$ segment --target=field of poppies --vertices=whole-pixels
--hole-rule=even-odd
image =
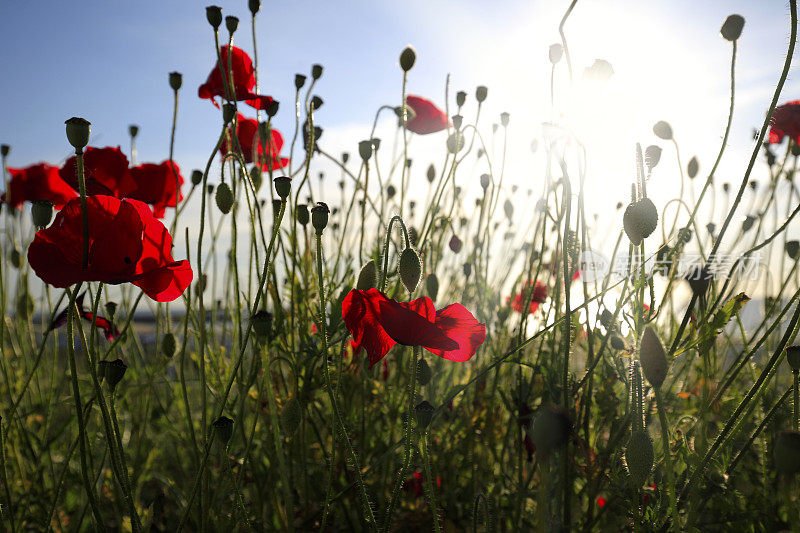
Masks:
[[[729,110],[715,160],[666,168],[661,154],[679,147],[667,120],[653,125],[654,143],[634,146],[626,201],[604,208],[614,212],[610,231],[586,213],[586,183],[593,179],[581,140],[556,120],[531,145],[545,163],[522,188],[505,169],[509,115],[481,116],[490,88],[414,96],[415,49],[399,50],[395,104],[376,110],[396,120],[395,141],[350,139],[353,151],[332,155],[314,115],[325,103],[314,91],[325,70],[320,64],[294,78],[295,102],[280,102],[259,91],[257,53],[245,51],[261,19],[261,0],[250,0],[242,20],[209,5],[208,79],[198,87],[184,87],[180,72],[167,76],[174,98],[172,138],[163,163],[137,161],[137,126],[111,146],[92,146],[91,123],[81,116],[66,119],[66,138],[75,153],[61,165],[17,162],[12,143],[2,145],[3,193],[0,271],[0,528],[4,531],[655,531],[800,530],[800,346],[793,346],[800,324],[800,242],[792,238],[800,197],[795,181],[800,151],[800,103],[783,94],[797,38],[797,2],[790,0],[789,43],[785,62],[741,173],[727,182],[714,175],[726,149],[735,108],[737,46],[746,22],[738,14],[721,21],[720,44],[731,48]],[[219,117],[218,139],[202,169],[181,168],[174,147],[179,94],[194,98],[194,90]],[[648,197],[648,183],[659,162],[682,185],[676,199]],[[564,32],[548,50],[553,73],[574,69]],[[438,139],[438,160],[424,162],[411,140],[423,136]],[[334,165],[342,180],[326,189],[313,169],[318,160]],[[601,81],[614,74],[610,64],[599,59],[583,73]],[[295,131],[281,133],[272,124],[278,114],[292,115]],[[412,174],[426,177],[426,187],[411,187]],[[770,179],[752,179],[758,166]]]

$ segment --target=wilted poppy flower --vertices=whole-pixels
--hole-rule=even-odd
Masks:
[[[342,314],[344,321],[356,344],[367,351],[371,367],[385,356],[389,349],[396,344],[411,346],[421,346],[438,356],[451,361],[462,362],[469,360],[485,339],[485,325],[478,322],[463,305],[456,303],[436,311],[430,298],[424,297],[408,302],[397,302],[374,288],[366,291],[354,289],[345,298],[342,305]]]
[[[250,163],[258,162],[264,170],[276,170],[289,165],[289,159],[280,157],[280,152],[283,146],[284,140],[280,132],[275,129],[270,129],[271,140],[264,142],[268,154],[264,155],[262,143],[258,134],[259,126],[256,120],[247,118],[238,113],[237,118],[237,138],[242,150],[245,162]],[[223,140],[220,150],[223,155],[228,153],[227,140]]]
[[[185,182],[176,163],[167,160],[160,164],[146,163],[130,169],[130,175],[135,186],[126,196],[153,205],[153,213],[156,218],[164,218],[166,207],[176,207],[176,174],[181,185]],[[183,199],[182,193],[177,190],[178,201]]]
[[[2,201],[7,203],[11,207],[20,207],[25,201],[46,200],[53,202],[55,208],[60,209],[70,199],[78,195],[59,175],[59,168],[45,163],[40,163],[23,168],[7,168],[11,177],[8,183],[8,188],[6,193],[2,195]]]
[[[405,481],[402,488],[406,491],[418,496],[422,495],[424,491],[424,475],[420,472],[414,472],[411,478]],[[436,478],[436,487],[441,489],[442,482],[442,478],[438,476]]]
[[[535,313],[538,309],[540,304],[546,301],[548,294],[547,286],[537,280],[535,287],[531,280],[522,292],[513,294],[508,300],[513,310],[517,312],[522,313],[524,302],[531,298],[528,314]]]
[[[784,104],[777,107],[773,113],[769,135],[769,143],[779,143],[783,140],[784,136],[788,136],[796,142],[800,143],[800,100],[796,100]]]
[[[111,147],[97,148],[89,147],[84,150],[84,172],[87,195],[108,195],[122,198],[135,187],[128,170],[128,159],[119,147]],[[73,156],[67,160],[59,171],[60,177],[77,191],[79,187],[77,173],[77,157]]]
[[[408,95],[406,98],[406,103],[411,112],[406,125],[407,130],[421,135],[433,133],[446,129],[449,124],[449,120],[446,114],[438,108],[429,100],[418,96]]]
[[[101,328],[107,341],[113,341],[120,333],[109,319],[103,317],[98,315],[95,321],[95,326]],[[81,293],[74,301],[78,309],[79,316],[91,324],[94,314],[90,311],[86,311],[83,304],[85,293]],[[48,331],[54,330],[66,324],[68,319],[68,315],[69,307],[58,315],[49,326]]]
[[[89,259],[87,268],[83,269],[83,235],[82,212],[79,198],[71,199],[58,214],[49,228],[38,231],[28,250],[29,263],[38,276],[46,283],[63,289],[81,281],[101,281],[112,284],[130,282],[139,287],[153,300],[165,302],[177,299],[190,283],[193,276],[188,260],[174,261],[171,254],[172,238],[162,223],[155,218],[147,204],[131,199],[122,200],[109,196],[98,195],[87,197],[87,207],[89,231]]]
[[[249,105],[257,109],[265,110],[272,103],[272,98],[268,96],[258,95],[253,92],[256,83],[255,72],[252,60],[245,51],[233,45],[230,49],[233,80],[235,95],[235,100],[240,101],[244,100]],[[213,97],[225,97],[225,86],[223,82],[222,74],[218,61],[207,79],[198,89],[198,94],[201,99],[210,99],[215,106],[219,107]],[[223,70],[228,74],[228,45],[223,45],[220,50],[220,54]]]

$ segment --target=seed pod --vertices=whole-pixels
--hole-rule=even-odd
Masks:
[[[371,158],[373,151],[373,145],[371,140],[366,140],[359,142],[358,147],[359,154],[362,160],[366,162]]]
[[[222,21],[222,8],[213,5],[206,7],[206,16],[208,21],[210,25],[216,29],[221,25]]]
[[[330,211],[327,205],[323,202],[319,202],[311,209],[311,219],[312,225],[315,229],[317,235],[322,235],[323,231],[327,226],[329,218]]]
[[[413,67],[415,63],[416,59],[416,53],[414,48],[409,45],[402,51],[399,57],[399,63],[403,71],[406,72],[410,71]]]
[[[720,30],[720,33],[724,39],[732,42],[737,40],[740,37],[745,21],[741,15],[733,14],[727,17]]]
[[[280,413],[280,424],[284,437],[290,437],[294,435],[302,422],[303,416],[303,411],[302,406],[298,399],[293,397],[286,402]]]
[[[233,420],[225,416],[221,416],[212,423],[214,433],[216,440],[220,442],[224,445],[228,445],[233,433]]]
[[[417,363],[417,378],[419,382],[420,386],[424,386],[428,384],[432,377],[432,371],[426,360],[422,356]]]
[[[216,189],[215,200],[218,207],[223,214],[228,214],[231,210],[234,201],[233,194],[229,186],[225,182],[221,182]]]
[[[464,136],[461,132],[457,131],[449,136],[446,142],[446,145],[449,152],[454,154],[458,152],[464,148],[465,142]]]
[[[625,451],[625,459],[631,482],[634,486],[639,487],[645,483],[649,476],[652,470],[654,459],[654,453],[652,440],[646,429],[632,430],[632,432]]]
[[[435,301],[437,297],[439,288],[439,283],[438,278],[435,273],[430,273],[426,278],[426,290],[430,298]]]
[[[401,280],[409,292],[413,293],[419,283],[422,267],[418,253],[412,248],[405,248],[401,254],[398,269]]]
[[[239,21],[238,17],[232,16],[226,16],[225,18],[226,28],[230,34],[234,34],[238,28]]]
[[[166,333],[162,338],[161,346],[161,350],[164,355],[168,358],[172,358],[176,350],[176,341],[175,336],[171,333]]]
[[[305,226],[309,223],[310,217],[309,212],[306,204],[298,204],[296,207],[296,216],[297,220],[301,225]]]
[[[224,123],[228,124],[232,122],[236,114],[236,108],[234,104],[228,103],[222,104],[222,115]]]
[[[456,94],[456,103],[458,107],[460,107],[464,105],[466,98],[466,92],[462,91],[458,91]]]
[[[462,248],[463,244],[461,240],[455,235],[452,236],[448,244],[449,248],[455,253],[459,253]]]
[[[567,415],[563,408],[551,405],[540,408],[533,420],[531,431],[531,438],[535,446],[537,451],[547,454],[565,445],[568,439],[571,428],[571,424]]]
[[[252,16],[254,16],[259,12],[261,5],[261,0],[248,0],[248,6]]]
[[[313,65],[312,66],[312,77],[314,80],[318,80],[322,75],[323,71],[323,66],[320,64],[315,64]]]
[[[481,103],[486,99],[488,94],[488,90],[486,86],[478,86],[476,89],[476,100],[480,103]]]
[[[645,197],[635,202],[630,203],[626,209],[623,218],[624,229],[632,244],[637,246],[656,229],[658,221],[658,210],[650,199]]]
[[[0,144],[0,155],[3,157],[7,157],[10,152],[10,146],[6,144],[2,144],[1,146]]]
[[[253,315],[250,319],[252,325],[253,331],[258,338],[262,340],[268,340],[271,334],[273,318],[271,314],[264,310],[260,310]]]
[[[109,388],[113,391],[117,385],[123,378],[127,370],[127,366],[120,358],[113,361],[104,360],[99,362],[99,374],[104,377]]]
[[[658,121],[653,127],[653,131],[655,135],[664,140],[670,140],[673,138],[673,134],[672,129],[669,123],[665,121]]]
[[[203,172],[197,169],[192,171],[191,177],[191,181],[194,186],[196,186],[202,183],[203,176]]]
[[[780,472],[790,475],[800,472],[800,432],[789,430],[785,430],[780,432],[775,440],[774,449],[774,461],[776,469]]]
[[[363,265],[358,277],[355,289],[365,291],[376,287],[377,283],[377,270],[375,261],[371,259]]]
[[[280,176],[273,179],[276,192],[281,199],[285,200],[289,195],[291,191],[291,186],[292,178],[285,176]]]
[[[174,91],[178,91],[182,85],[182,74],[178,72],[170,72],[168,76],[169,85]]]
[[[88,120],[78,117],[73,117],[65,121],[66,129],[66,134],[69,142],[75,149],[77,154],[78,153],[82,152],[82,149],[87,146],[91,130],[91,124]]]
[[[38,228],[43,228],[49,225],[53,216],[53,202],[46,200],[34,200],[32,203],[31,213],[34,226]]]
[[[663,346],[655,331],[651,326],[647,326],[644,331],[641,341],[640,350],[640,360],[642,371],[644,375],[652,386],[658,388],[663,384],[668,370],[668,363],[665,351]]]
[[[296,90],[297,90],[301,89],[304,85],[306,80],[306,76],[302,74],[296,74],[295,77],[295,84]]]
[[[132,125],[129,125],[129,135],[133,138],[135,138],[138,134],[139,130],[139,126],[134,124],[130,124]]]
[[[800,242],[797,240],[786,241],[785,248],[786,252],[789,257],[793,260],[797,259],[798,255],[798,252],[800,252]]]

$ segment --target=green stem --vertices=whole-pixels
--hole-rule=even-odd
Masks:
[[[429,506],[433,516],[434,529],[436,533],[440,533],[441,529],[439,524],[438,509],[436,498],[435,489],[436,486],[433,479],[430,459],[428,445],[428,432],[426,429],[422,435],[422,457],[424,462],[425,476],[425,487]]]

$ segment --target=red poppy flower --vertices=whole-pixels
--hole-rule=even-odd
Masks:
[[[164,218],[166,207],[176,207],[176,173],[181,185],[185,182],[176,163],[167,160],[160,164],[146,163],[130,169],[130,174],[135,188],[125,196],[153,205],[153,213],[156,218]],[[183,200],[183,196],[180,190],[177,190],[178,201]]]
[[[255,72],[252,60],[245,51],[233,45],[230,51],[234,89],[235,93],[235,100],[240,101],[244,100],[249,105],[257,109],[266,109],[273,100],[268,96],[258,95],[253,92],[256,83]],[[225,87],[218,61],[210,73],[205,83],[198,88],[198,94],[201,99],[210,99],[215,106],[219,107],[213,97],[225,97]],[[223,45],[220,50],[220,54],[223,70],[228,73],[228,45]]]
[[[420,472],[414,472],[411,478],[407,480],[403,483],[403,490],[410,492],[416,496],[421,496],[424,491],[424,475]],[[436,487],[441,489],[442,482],[442,478],[438,476],[436,478]]]
[[[533,283],[531,280],[523,291],[508,298],[512,309],[517,312],[522,313],[523,305],[526,300],[530,297],[531,301],[529,308],[529,314],[535,313],[538,309],[540,304],[545,302],[548,296],[548,291],[546,286],[541,282],[537,281],[533,289],[533,293],[530,294],[531,287]]]
[[[129,163],[127,158],[119,147],[109,147],[99,148],[87,147],[84,152],[84,173],[87,191],[87,195],[107,195],[121,198],[136,187],[130,175],[128,167]],[[77,157],[73,156],[67,160],[59,171],[60,177],[77,191],[79,187],[77,175]]]
[[[58,214],[49,228],[38,231],[28,250],[29,263],[38,276],[46,283],[62,289],[82,281],[101,281],[113,284],[130,282],[139,287],[152,299],[161,302],[172,301],[179,297],[191,282],[193,275],[188,261],[174,261],[171,254],[172,238],[162,223],[155,218],[147,205],[137,200],[130,199],[122,200],[109,196],[98,195],[87,197],[89,233],[89,259],[87,269],[82,266],[83,235],[82,212],[79,198],[71,199]]]
[[[406,127],[409,131],[422,135],[433,133],[446,129],[450,123],[446,114],[438,108],[429,100],[418,96],[408,95],[406,98],[406,104],[410,109],[413,116],[409,117]]]
[[[374,288],[366,291],[353,289],[345,298],[342,305],[342,314],[344,321],[356,344],[367,351],[371,367],[385,356],[389,349],[396,344],[412,346],[421,346],[438,356],[451,361],[462,362],[469,360],[485,339],[485,325],[478,322],[470,312],[460,304],[455,303],[437,311],[431,299],[425,296],[409,302],[397,302]]]
[[[606,505],[607,501],[604,497],[600,496],[601,497],[597,497],[597,501],[598,507],[602,509],[605,505]]]
[[[280,132],[275,129],[270,129],[271,141],[267,143],[268,154],[264,156],[263,148],[258,133],[258,122],[253,119],[249,119],[238,113],[237,137],[246,163],[252,163],[258,161],[264,170],[270,170],[270,163],[273,171],[289,165],[289,159],[280,157],[280,152],[283,146],[284,140]],[[223,140],[220,150],[223,155],[228,153],[227,140]]]
[[[8,188],[6,193],[2,195],[2,201],[6,202],[10,207],[20,207],[25,201],[46,200],[52,201],[56,209],[61,209],[66,202],[76,196],[76,192],[59,176],[59,168],[45,163],[41,163],[23,168],[8,168],[11,177],[8,183]]]
[[[780,143],[783,139],[787,135],[796,142],[800,143],[800,100],[789,102],[777,107],[774,112],[772,117],[769,138],[769,143]]]

